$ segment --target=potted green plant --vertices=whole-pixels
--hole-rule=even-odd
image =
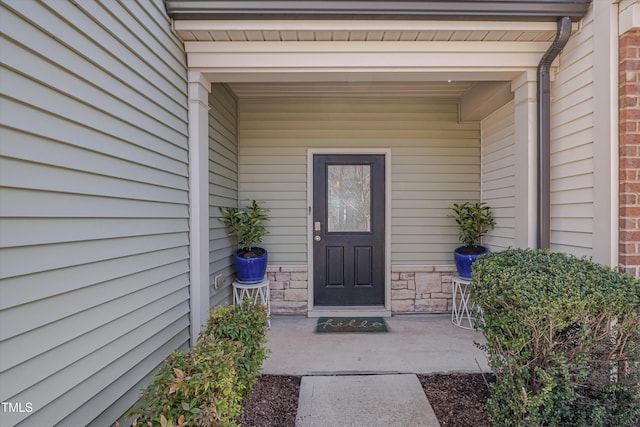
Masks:
[[[260,206],[260,202],[249,200],[249,204],[242,209],[232,208],[220,208],[222,216],[218,219],[229,227],[228,235],[237,238],[238,249],[234,255],[235,264],[238,281],[245,283],[255,283],[263,280],[266,272],[268,255],[266,249],[256,246],[261,243],[263,238],[267,233],[264,222],[269,220],[268,214],[269,210]]]
[[[490,207],[484,202],[465,202],[461,204],[455,203],[449,208],[454,212],[447,217],[453,218],[459,226],[458,238],[463,245],[454,250],[454,256],[458,273],[462,278],[471,279],[471,267],[474,261],[481,255],[489,251],[487,248],[481,245],[481,239],[490,230],[495,229],[495,221]]]

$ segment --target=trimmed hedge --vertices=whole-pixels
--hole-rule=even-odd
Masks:
[[[205,330],[201,332],[196,346],[186,353],[176,350],[165,361],[156,374],[153,380],[145,390],[138,404],[127,416],[134,418],[133,425],[170,427],[175,426],[237,426],[236,418],[242,413],[242,402],[254,385],[267,352],[265,347],[267,314],[265,307],[246,300],[243,304],[219,308],[212,312]]]
[[[485,334],[487,344],[478,346],[485,351],[497,381],[491,385],[487,409],[492,422],[500,426],[630,426],[637,419],[640,409],[640,280],[587,260],[545,250],[509,250],[482,256],[474,263],[471,296],[482,310],[475,326]]]

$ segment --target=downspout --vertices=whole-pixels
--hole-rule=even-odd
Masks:
[[[556,37],[551,45],[542,57],[537,70],[537,110],[538,132],[537,138],[538,146],[538,187],[537,196],[538,206],[537,229],[537,248],[542,249],[550,247],[550,121],[550,66],[565,46],[571,34],[572,24],[570,17],[563,17],[558,22]]]

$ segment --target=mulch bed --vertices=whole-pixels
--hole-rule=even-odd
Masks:
[[[301,378],[301,376],[261,375],[258,379],[252,391],[244,405],[243,412],[239,421],[240,425],[244,427],[283,427],[294,427],[298,404],[298,400]]]
[[[442,427],[491,427],[484,406],[488,398],[488,383],[494,381],[494,376],[490,374],[478,374],[455,373],[443,374],[418,375],[422,387]],[[242,427],[294,427],[297,410],[301,376],[291,376],[263,375],[260,376],[244,406],[244,411],[239,421]],[[640,427],[640,420],[632,427]]]
[[[488,392],[485,377],[489,381],[493,380],[492,376],[484,376],[480,374],[436,374],[432,375],[418,375],[419,379],[442,427],[466,427],[470,426],[479,427],[490,426],[484,409],[484,405],[488,397]],[[244,411],[239,423],[244,427],[293,427],[295,424],[301,376],[285,376],[261,375],[244,406]]]
[[[487,383],[495,381],[493,374],[470,374],[454,373],[447,374],[418,375],[422,387],[442,427],[491,427],[484,407],[489,396]]]

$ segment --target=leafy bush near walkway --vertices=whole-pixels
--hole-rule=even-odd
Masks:
[[[479,346],[486,352],[497,381],[491,385],[487,411],[495,426],[631,426],[637,419],[640,407],[640,280],[587,260],[545,250],[508,250],[481,256],[474,265],[471,295],[482,311],[475,326],[485,334],[487,343]]]
[[[135,407],[127,416],[135,418],[134,425],[171,427],[176,426],[219,426],[230,427],[238,425],[236,420],[242,411],[242,402],[252,389],[267,353],[265,346],[267,314],[265,306],[252,304],[248,299],[244,304],[218,308],[211,314],[206,328],[200,335],[196,346],[186,353],[176,350],[165,361]]]

